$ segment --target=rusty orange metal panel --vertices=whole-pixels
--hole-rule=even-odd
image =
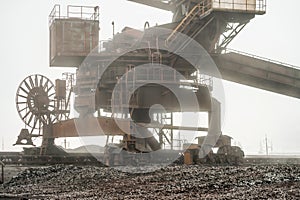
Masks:
[[[193,164],[192,157],[191,153],[189,151],[185,151],[187,152],[184,152],[184,164],[188,165],[192,165]]]
[[[98,46],[99,36],[99,21],[95,20],[86,20],[78,18],[69,18],[65,19],[55,19],[52,23],[50,27],[50,66],[65,67],[75,67],[79,66],[84,59],[94,48]]]
[[[59,99],[65,99],[66,97],[66,80],[64,80],[56,79],[55,82],[56,94],[56,98]]]
[[[85,117],[87,118],[76,119],[72,119],[60,122],[53,124],[53,138],[68,137],[94,136],[109,135],[123,135],[130,132],[130,121],[128,120],[120,119],[116,119],[105,117]],[[117,124],[115,120],[118,120],[118,124]]]

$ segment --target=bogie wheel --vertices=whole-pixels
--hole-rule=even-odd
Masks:
[[[28,126],[32,128],[32,130],[37,129],[41,130],[44,123],[54,122],[55,118],[51,113],[55,110],[55,88],[53,83],[46,77],[41,75],[36,74],[27,77],[21,82],[17,90],[16,97],[16,106],[20,117],[24,122]]]

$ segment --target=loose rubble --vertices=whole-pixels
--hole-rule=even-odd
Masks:
[[[57,165],[48,167],[34,168],[29,168],[20,173],[0,188],[0,197],[18,196],[19,197],[33,199],[166,199],[273,199],[300,199],[300,165],[266,165],[242,166],[170,166],[151,173],[143,174],[131,174],[120,172],[115,169],[110,168],[90,166]]]

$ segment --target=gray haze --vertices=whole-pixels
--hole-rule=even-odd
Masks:
[[[43,74],[53,80],[61,77],[61,73],[69,69],[49,68],[49,50],[48,15],[55,4],[62,4],[63,12],[67,5],[100,5],[100,34],[101,39],[106,39],[112,36],[111,22],[115,21],[116,31],[120,31],[126,26],[142,29],[145,21],[149,21],[151,25],[167,23],[171,21],[171,13],[121,0],[88,0],[80,1],[76,0],[68,1],[46,1],[30,0],[22,1],[12,0],[1,2],[0,11],[0,18],[1,30],[0,34],[1,76],[0,90],[2,94],[0,123],[1,123],[0,139],[5,140],[4,149],[9,150],[18,150],[22,148],[11,146],[16,140],[20,130],[24,125],[17,114],[15,103],[15,93],[20,82],[29,75],[37,73]],[[239,142],[247,154],[258,153],[261,140],[267,135],[273,145],[273,151],[279,153],[300,153],[300,100],[224,81],[226,100],[226,117],[223,132],[230,135]],[[300,15],[298,11],[300,4],[299,0],[290,0],[286,1],[275,0],[267,2],[267,14],[254,18],[231,44],[231,48],[292,64],[300,66],[300,58],[299,51],[300,41],[299,37],[300,33],[299,23]],[[73,147],[79,144],[76,140],[68,140]]]

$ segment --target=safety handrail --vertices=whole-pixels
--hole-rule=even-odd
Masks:
[[[56,4],[51,11],[49,15],[49,24],[50,26],[55,18],[60,18],[60,5]]]
[[[84,6],[68,5],[67,10],[67,16],[68,18],[72,17],[76,17],[81,19],[98,20],[99,18],[99,8],[98,6],[94,7],[90,6]],[[92,10],[93,10],[93,12],[89,11]],[[88,11],[85,11],[86,10]]]
[[[65,15],[61,15],[61,12],[60,5],[56,4],[51,11],[49,15],[49,24],[50,26],[55,19],[60,19],[77,18],[87,20],[99,20],[99,7],[97,6],[94,7],[90,6],[84,6],[68,5],[67,8],[67,14]]]
[[[212,5],[211,1],[209,0],[204,0],[200,2],[200,3],[193,7],[193,8],[186,16],[178,25],[168,37],[166,40],[166,45],[168,45],[173,37],[174,37],[177,32],[179,32],[183,31],[190,22],[201,12],[201,13],[200,17],[205,15],[211,11]],[[180,30],[181,29],[183,30]]]
[[[245,0],[245,2],[243,2],[235,0],[213,0],[213,7],[216,8],[215,5],[219,5],[219,8],[222,9],[241,10],[249,11],[264,12],[266,11],[266,0],[252,0],[254,1]],[[241,8],[242,6],[242,10]]]

